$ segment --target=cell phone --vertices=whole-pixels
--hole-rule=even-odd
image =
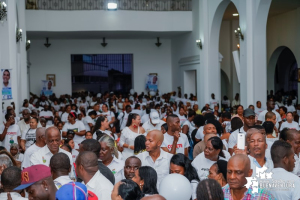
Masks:
[[[238,133],[237,144],[237,148],[240,149],[245,149],[245,134],[242,133]]]

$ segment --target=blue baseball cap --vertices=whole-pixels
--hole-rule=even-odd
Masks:
[[[88,200],[88,192],[86,187],[84,184],[77,182],[70,182],[70,183],[63,185],[56,193],[56,200],[71,200],[69,199],[76,200]]]

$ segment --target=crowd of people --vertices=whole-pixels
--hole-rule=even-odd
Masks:
[[[0,199],[29,199],[52,200],[82,199],[115,200],[210,200],[285,199],[300,200],[300,158],[299,107],[295,95],[284,96],[280,92],[275,94],[271,91],[265,106],[259,101],[245,108],[240,104],[239,93],[231,103],[225,95],[221,102],[212,94],[209,102],[200,109],[195,95],[181,95],[180,91],[161,95],[139,94],[135,93],[125,94],[109,92],[95,94],[87,92],[76,93],[57,97],[53,94],[49,97],[32,95],[30,99],[25,99],[20,110],[15,110],[14,104],[3,109],[4,120],[0,127],[0,162],[1,190]]]

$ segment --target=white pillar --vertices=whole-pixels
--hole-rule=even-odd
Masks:
[[[12,85],[12,92],[13,100],[3,100],[4,104],[3,108],[6,109],[7,106],[14,102],[16,107],[16,113],[20,112],[19,111],[20,97],[20,90],[18,82],[18,74],[21,69],[17,66],[21,63],[20,60],[20,56],[18,59],[18,54],[19,44],[16,43],[16,29],[17,23],[16,4],[16,0],[10,0],[6,1],[7,5],[7,21],[5,20],[0,26],[0,63],[1,69],[12,69],[11,76],[10,80]],[[1,89],[2,91],[2,84],[0,84]],[[0,101],[2,101],[2,94],[1,96]],[[24,42],[24,39],[20,42]],[[23,35],[24,33],[26,31],[23,31]],[[2,81],[2,76],[1,79]],[[2,119],[2,114],[1,117]]]

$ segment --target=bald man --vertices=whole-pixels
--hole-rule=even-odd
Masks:
[[[152,130],[147,134],[146,139],[146,144],[145,142],[146,147],[146,151],[137,155],[137,157],[141,160],[142,164],[142,166],[149,166],[155,169],[157,173],[158,177],[157,183],[158,189],[160,183],[165,176],[169,174],[169,172],[170,160],[173,155],[167,152],[162,150],[161,148],[162,142],[163,144],[164,137],[161,131],[157,130]]]
[[[156,194],[157,195],[153,195],[147,196],[142,198],[141,200],[166,200],[163,196]]]
[[[252,193],[253,190],[251,186],[248,190],[245,186],[247,184],[247,180],[246,177],[251,177],[251,176],[253,172],[251,168],[250,167],[250,160],[247,155],[242,154],[238,154],[231,157],[228,162],[227,169],[227,180],[228,184],[227,185],[223,187],[223,191],[225,199],[251,199],[255,200],[262,199],[266,199],[270,200],[275,199],[268,191],[258,188],[258,193]]]
[[[80,152],[76,159],[76,172],[78,177],[83,180],[84,184],[86,185],[88,190],[93,192],[98,198],[98,200],[107,200],[111,199],[111,195],[113,188],[113,184],[104,176],[99,172],[98,165],[98,159],[95,153],[94,153],[90,151],[83,151],[85,152]]]
[[[46,145],[34,153],[32,155],[30,159],[30,164],[33,165],[42,164],[48,166],[49,166],[51,157],[55,154],[59,152],[60,152],[64,153],[68,155],[70,160],[70,165],[74,165],[72,163],[72,155],[68,152],[58,147],[61,143],[61,135],[59,129],[56,127],[50,127],[46,129],[45,133],[45,137]]]
[[[32,166],[30,165],[30,161],[31,155],[35,152],[36,152],[46,145],[45,138],[45,133],[46,129],[44,127],[40,127],[36,129],[36,142],[27,149],[26,150],[24,156],[24,157],[21,168],[22,169]]]

